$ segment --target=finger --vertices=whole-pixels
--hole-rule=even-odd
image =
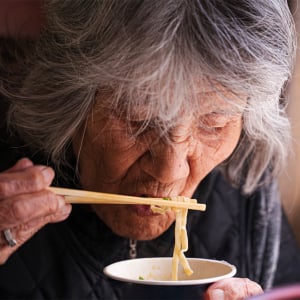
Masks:
[[[205,293],[205,300],[216,300],[221,299],[225,300],[244,299],[251,296],[257,295],[263,293],[261,286],[255,282],[250,280],[246,278],[229,278],[227,279],[221,280],[209,286],[209,287]]]
[[[54,177],[54,171],[50,167],[42,166],[30,166],[26,168],[21,170],[19,170],[0,173],[0,199],[11,197],[22,194],[27,193],[43,190],[51,184]]]
[[[29,167],[33,166],[33,162],[27,158],[23,158],[18,161],[17,162],[14,166],[7,170],[5,171],[8,172],[14,172],[16,171],[25,169]]]
[[[0,230],[15,227],[28,222],[35,219],[44,217],[48,215],[58,214],[65,209],[69,207],[65,202],[64,197],[51,192],[52,191],[45,190],[36,193],[28,194],[24,194],[20,195],[0,201]]]
[[[16,227],[10,229],[11,234],[13,238],[17,243],[14,247],[9,246],[5,238],[4,239],[3,231],[0,239],[0,265],[5,263],[9,256],[14,252],[29,239],[39,230],[45,225],[49,223],[57,222],[65,220],[69,215],[71,211],[71,205],[69,204],[63,207],[63,209],[58,212],[54,214],[50,214],[46,216],[32,220],[26,223]]]

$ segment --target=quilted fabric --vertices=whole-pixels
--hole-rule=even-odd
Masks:
[[[87,206],[74,205],[73,211],[69,219],[61,223],[47,225],[13,255],[5,264],[0,267],[0,299],[199,299],[202,291],[199,287],[179,288],[167,288],[128,284],[119,282],[106,278],[102,272],[104,266],[116,261],[129,258],[129,245],[128,240],[114,235],[97,217]],[[189,212],[188,228],[190,245],[188,256],[220,259],[224,259],[237,266],[238,272],[237,276],[252,278],[264,285],[269,279],[270,271],[275,271],[282,276],[275,279],[274,285],[300,281],[300,264],[299,251],[293,243],[289,231],[285,232],[284,237],[288,242],[281,247],[278,264],[278,258],[269,247],[278,245],[271,238],[267,243],[268,237],[263,232],[272,226],[270,220],[265,225],[255,214],[255,207],[261,203],[261,193],[250,199],[243,199],[236,190],[228,187],[218,172],[209,176],[199,188],[196,195],[202,202],[207,200],[208,210],[204,213],[193,211]],[[173,227],[157,239],[147,242],[137,242],[138,257],[159,256],[171,256],[173,248]],[[245,241],[246,232],[250,233],[255,245]],[[239,226],[241,217],[245,219],[244,227]],[[265,226],[257,232],[256,225]],[[264,260],[256,261],[262,255]],[[264,212],[272,214],[269,210]],[[266,236],[262,240],[261,235]]]

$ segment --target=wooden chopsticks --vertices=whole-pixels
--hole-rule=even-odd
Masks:
[[[170,197],[171,200],[162,198],[153,198],[129,196],[123,195],[104,193],[96,192],[81,190],[70,189],[64,188],[51,187],[48,189],[57,194],[65,196],[65,201],[68,203],[95,204],[135,204],[150,205],[170,207],[177,208],[185,208],[195,210],[205,211],[207,205],[197,203],[196,199],[189,199],[190,201],[182,202],[184,201],[175,201],[176,197]]]

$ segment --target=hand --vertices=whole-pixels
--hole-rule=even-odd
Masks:
[[[71,205],[65,203],[64,198],[51,192],[46,188],[51,184],[54,177],[54,171],[49,167],[39,165],[35,165],[28,159],[25,158],[20,160],[10,169],[4,172],[0,173],[0,265],[5,263],[11,254],[26,241],[30,238],[47,223],[62,221],[67,218],[71,210]],[[18,243],[14,246],[9,246],[2,231],[6,229],[10,229],[13,239]]]
[[[263,293],[261,286],[255,282],[250,280],[246,278],[227,278],[229,279],[224,279],[217,282],[209,286],[205,293],[205,300],[240,300],[245,299],[248,297],[257,295]]]

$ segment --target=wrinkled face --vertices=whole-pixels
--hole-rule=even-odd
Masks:
[[[219,97],[215,96],[206,101],[200,113],[183,116],[178,120],[178,124],[168,132],[168,140],[160,135],[155,127],[146,128],[143,132],[136,135],[135,133],[143,122],[139,114],[139,119],[126,120],[108,109],[97,109],[97,102],[87,121],[85,128],[76,134],[73,140],[73,147],[78,160],[81,184],[84,189],[102,192],[147,197],[163,197],[180,195],[191,197],[196,188],[201,181],[211,170],[230,156],[238,142],[242,126],[242,112],[228,113],[228,103]],[[133,205],[94,205],[93,208],[97,214],[116,234],[126,237],[142,240],[154,239],[168,229],[175,219],[175,213],[171,210],[163,214],[153,214],[149,206]]]

